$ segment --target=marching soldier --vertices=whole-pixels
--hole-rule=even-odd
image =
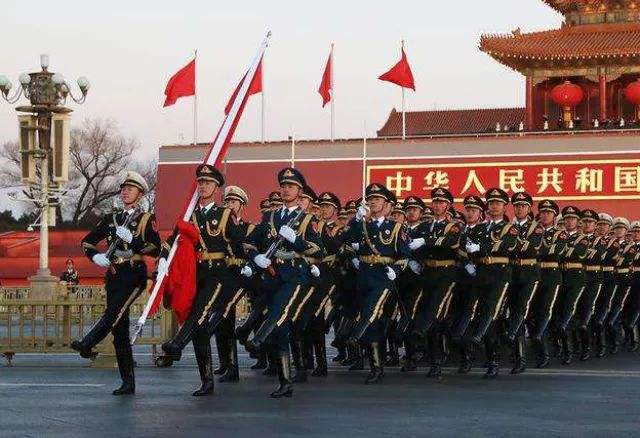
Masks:
[[[595,351],[596,357],[601,358],[606,354],[607,346],[606,325],[606,321],[616,289],[614,274],[615,267],[618,250],[618,245],[615,239],[610,236],[613,219],[608,213],[600,213],[597,225],[596,234],[602,238],[602,241],[605,246],[604,252],[601,257],[602,273],[602,285],[600,293],[596,301],[596,305],[591,324],[593,333],[595,340]]]
[[[567,206],[562,209],[562,216],[564,220],[564,228],[567,236],[565,249],[560,255],[562,275],[562,283],[561,292],[558,297],[554,313],[556,336],[560,339],[562,350],[562,364],[569,365],[573,359],[573,351],[572,338],[574,317],[579,300],[585,289],[585,281],[584,262],[589,246],[589,242],[585,235],[581,233],[578,227],[581,212],[574,206]]]
[[[359,207],[356,217],[350,222],[348,231],[353,242],[357,244],[355,264],[358,271],[358,286],[362,299],[356,326],[352,331],[350,342],[366,346],[371,371],[364,384],[379,383],[384,375],[380,344],[384,335],[381,319],[386,300],[395,290],[395,279],[406,267],[409,255],[409,249],[407,245],[407,237],[402,225],[386,218],[384,214],[393,198],[391,192],[381,184],[373,183],[367,187],[365,193],[370,216],[366,218],[367,210],[364,206]]]
[[[71,342],[71,348],[79,352],[82,357],[87,358],[93,356],[92,349],[111,332],[122,384],[119,388],[113,391],[113,395],[135,394],[134,364],[129,332],[129,307],[147,286],[147,269],[143,257],[157,257],[160,247],[160,239],[153,214],[142,212],[139,206],[140,199],[148,190],[148,185],[142,176],[133,171],[129,171],[120,186],[120,197],[124,205],[123,211],[107,215],[100,220],[96,227],[82,239],[82,248],[86,256],[100,267],[108,268],[105,278],[105,288],[107,301],[105,312],[84,338]],[[110,249],[115,248],[113,252],[101,253],[97,247],[98,243],[107,240]]]
[[[540,271],[537,259],[543,236],[543,228],[536,221],[531,218],[531,210],[533,203],[532,196],[525,192],[514,193],[511,199],[515,215],[515,225],[518,230],[518,245],[512,254],[513,274],[508,293],[509,318],[507,322],[506,337],[513,349],[515,362],[511,374],[518,374],[524,372],[526,367],[524,322],[529,312],[529,307],[538,287],[540,279]]]
[[[611,306],[607,320],[607,328],[609,332],[610,340],[610,354],[617,354],[624,337],[620,316],[625,306],[626,301],[630,293],[631,287],[630,267],[636,254],[636,247],[634,241],[626,241],[626,235],[630,225],[628,220],[623,217],[616,217],[613,222],[614,242],[613,246],[618,248],[617,254],[614,259],[615,263],[614,277],[615,283],[615,292],[611,301]]]
[[[576,319],[580,349],[580,360],[585,361],[589,359],[591,350],[591,334],[590,325],[598,297],[601,291],[603,278],[601,265],[603,256],[606,251],[607,246],[606,237],[595,234],[596,225],[599,218],[598,214],[594,210],[588,209],[584,209],[581,214],[582,231],[588,244],[588,249],[587,254],[584,260],[585,280],[585,289],[578,303],[576,314]]]
[[[451,329],[451,340],[459,347],[461,355],[458,374],[466,374],[472,369],[472,359],[470,353],[464,345],[463,337],[470,323],[474,317],[478,301],[477,291],[475,287],[475,279],[477,275],[477,268],[465,251],[459,248],[458,254],[463,269],[458,269],[457,281],[455,286],[452,306],[454,316]],[[465,211],[465,225],[460,237],[461,246],[465,246],[469,242],[478,244],[484,228],[481,222],[483,213],[487,207],[480,196],[470,195],[462,200]]]
[[[445,188],[436,188],[431,191],[431,205],[435,216],[432,221],[421,224],[415,232],[409,246],[412,251],[421,250],[416,256],[424,265],[421,280],[422,288],[426,293],[422,298],[415,323],[414,333],[421,339],[427,340],[431,354],[431,366],[427,376],[436,378],[440,378],[442,374],[442,362],[445,351],[444,344],[445,330],[443,323],[448,312],[456,280],[456,262],[457,252],[460,242],[460,225],[448,218],[447,212],[453,201],[453,195]]]
[[[263,274],[263,288],[268,295],[266,319],[251,339],[247,340],[246,347],[249,352],[259,352],[263,346],[270,348],[278,359],[279,387],[271,393],[271,398],[291,397],[293,392],[290,369],[289,342],[289,323],[291,319],[293,305],[308,279],[309,266],[303,257],[317,257],[321,252],[320,238],[311,225],[313,218],[299,207],[299,200],[306,183],[303,175],[296,168],[285,168],[278,173],[278,179],[281,189],[283,208],[265,214],[260,222],[246,240],[245,249],[252,262],[242,269],[242,274],[249,277],[258,269],[265,270]],[[273,253],[267,252],[269,247],[276,242],[282,242],[275,245]]]
[[[264,213],[270,210],[270,202],[268,198],[266,199],[264,199],[260,202],[259,207],[260,213]]]
[[[539,222],[543,229],[543,238],[538,257],[541,275],[539,287],[533,299],[530,315],[529,328],[530,336],[537,350],[538,359],[536,368],[544,368],[548,366],[550,358],[547,341],[547,329],[553,315],[553,309],[560,289],[562,285],[562,274],[560,268],[560,256],[564,251],[566,245],[567,233],[556,226],[557,218],[560,212],[557,202],[546,199],[538,202],[538,210]]]
[[[183,350],[190,341],[193,345],[201,381],[201,387],[193,392],[193,396],[203,396],[213,394],[214,386],[210,338],[228,308],[233,307],[232,300],[239,295],[237,284],[230,275],[225,259],[229,256],[234,257],[229,251],[235,241],[241,240],[245,230],[236,224],[232,210],[215,204],[215,195],[224,183],[224,176],[213,165],[201,164],[196,168],[196,178],[198,186],[198,204],[191,217],[191,222],[200,235],[196,245],[197,255],[196,278],[196,296],[187,318],[173,338],[162,345],[163,352],[173,360],[180,360]],[[168,268],[167,259],[170,249],[178,234],[177,227],[167,241],[163,243],[158,266],[158,273],[166,272]],[[214,314],[216,321],[213,325],[210,319]]]
[[[635,221],[631,223],[632,238],[635,245],[635,254],[631,266],[631,288],[630,295],[627,300],[627,305],[624,314],[624,325],[628,335],[629,340],[628,351],[633,352],[637,351],[640,345],[640,336],[638,326],[638,321],[640,318],[640,231],[640,221]]]
[[[495,322],[501,314],[506,294],[511,278],[510,258],[518,243],[518,229],[506,219],[505,212],[506,206],[509,202],[509,197],[503,189],[493,188],[486,193],[487,214],[488,220],[484,226],[483,232],[479,237],[479,243],[467,242],[465,248],[477,267],[476,281],[478,296],[478,304],[475,316],[469,329],[467,348],[478,346],[484,341],[488,367],[484,378],[497,378],[499,371],[499,339]]]
[[[240,274],[240,269],[246,262],[242,240],[227,241],[227,255],[225,262],[228,271],[224,287],[233,291],[233,295],[224,306],[217,306],[209,319],[210,329],[216,336],[216,345],[218,352],[220,366],[213,373],[221,376],[217,381],[222,382],[235,382],[239,380],[237,341],[235,336],[236,314],[236,304],[248,290],[251,295],[254,288],[250,281]],[[246,193],[242,188],[235,186],[227,186],[224,191],[223,200],[225,207],[231,210],[232,216],[239,229],[239,236],[248,236],[255,226],[249,222],[245,222],[242,218],[242,212],[249,199]]]

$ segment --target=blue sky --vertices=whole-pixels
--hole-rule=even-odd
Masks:
[[[511,106],[524,105],[524,79],[519,75],[494,61],[477,49],[481,33],[507,32],[520,26],[524,32],[559,27],[562,17],[539,0],[387,1],[244,1],[240,2],[117,0],[106,2],[69,1],[59,2],[32,2],[4,0],[0,73],[9,76],[16,85],[19,73],[38,69],[40,52],[51,55],[50,70],[62,72],[71,81],[84,74],[93,83],[86,105],[72,105],[75,123],[86,117],[110,117],[117,121],[124,134],[138,138],[146,154],[155,155],[159,145],[192,140],[192,98],[185,98],[169,109],[162,109],[164,85],[173,72],[189,61],[194,49],[198,48],[199,141],[210,141],[220,123],[226,100],[247,66],[267,28],[274,32],[265,63],[264,77],[266,93],[267,139],[284,139],[294,130],[297,138],[326,138],[329,134],[329,109],[323,109],[317,90],[331,42],[335,42],[336,137],[361,136],[365,119],[371,135],[382,125],[392,107],[401,105],[399,88],[377,80],[377,76],[398,60],[399,41],[403,37],[416,82],[417,92],[407,92],[407,110]],[[236,140],[259,139],[260,98],[254,95],[237,132]],[[15,110],[4,102],[0,106],[0,142],[16,138]]]

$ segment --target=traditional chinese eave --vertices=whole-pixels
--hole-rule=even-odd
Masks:
[[[510,34],[482,35],[480,43],[480,49],[505,65],[526,75],[533,69],[581,69],[597,66],[603,67],[612,66],[640,66],[640,22],[632,23],[613,23],[573,26],[565,26],[559,29],[529,33],[515,31]]]
[[[639,2],[636,0],[543,0],[543,2],[559,12],[565,14],[576,11],[583,12],[590,12],[607,11],[623,9],[634,9],[639,7]]]

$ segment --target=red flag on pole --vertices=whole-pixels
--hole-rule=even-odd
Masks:
[[[323,101],[322,105],[323,107],[331,100],[332,84],[332,53],[330,53],[325,68],[320,85],[318,91],[322,97]]]
[[[228,148],[249,96],[249,90],[258,73],[258,67],[268,44],[271,33],[268,32],[259,49],[249,69],[232,100],[229,112],[225,118],[203,162],[219,167]],[[184,240],[180,233],[170,250],[167,261],[169,265],[169,277],[164,274],[159,274],[143,311],[136,324],[131,341],[132,346],[140,334],[152,309],[157,310],[164,294],[168,293],[167,287],[173,286],[163,284],[167,278],[182,274],[184,270],[172,267],[172,261],[181,255],[178,251],[178,243],[182,241],[187,246],[193,240],[184,224],[189,221],[198,201],[197,185],[194,180],[191,190],[191,196],[187,199],[183,212],[181,225],[186,234]],[[171,290],[171,302],[180,302],[181,312],[189,312],[185,301],[191,301],[194,295],[195,283],[195,278],[191,269],[184,269],[191,277],[179,282],[173,282],[180,290]],[[183,255],[188,261],[194,255],[193,248],[185,248]],[[247,76],[251,78],[251,84],[246,78]],[[177,263],[184,266],[190,263]],[[173,270],[181,271],[178,274]]]
[[[404,88],[410,88],[415,91],[414,79],[404,49],[401,49],[401,60],[388,71],[380,76],[379,77],[380,80],[387,81],[398,85]]]
[[[263,92],[262,91],[262,59],[257,68],[256,72],[247,92],[247,96],[249,96]],[[233,103],[246,75],[245,75],[237,86],[232,95],[230,99],[225,107],[225,114],[229,114],[231,106]]]
[[[166,107],[174,104],[178,98],[188,96],[195,95],[195,80],[196,64],[194,59],[171,77],[167,85],[164,93],[166,97],[163,107]]]

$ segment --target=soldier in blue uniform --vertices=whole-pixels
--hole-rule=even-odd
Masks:
[[[406,233],[401,225],[385,217],[384,212],[389,208],[393,195],[383,184],[373,183],[367,187],[365,192],[368,209],[360,205],[356,217],[348,224],[351,241],[355,243],[357,257],[354,261],[358,271],[358,288],[362,298],[356,325],[351,333],[350,341],[366,347],[371,371],[365,380],[366,384],[380,382],[384,374],[380,344],[384,336],[381,318],[384,310],[385,302],[391,294],[396,293],[395,279],[406,267],[410,253],[408,246]]]
[[[424,267],[421,278],[422,289],[424,292],[414,324],[414,332],[417,337],[427,341],[431,355],[431,366],[427,377],[440,378],[442,373],[442,362],[445,351],[444,346],[446,330],[443,323],[448,313],[456,281],[456,261],[460,240],[461,227],[446,214],[453,201],[453,195],[445,188],[436,188],[431,191],[431,204],[434,214],[433,220],[421,224],[412,234],[412,239],[409,246],[414,253],[414,257],[420,261]]]
[[[638,323],[640,316],[640,221],[635,221],[631,223],[632,240],[635,246],[635,254],[633,257],[630,268],[631,284],[630,294],[627,300],[627,304],[623,313],[624,326],[627,333],[628,341],[628,351],[633,352],[637,351],[640,345],[640,337]]]
[[[607,344],[606,321],[616,289],[614,274],[615,267],[619,246],[616,239],[611,236],[611,227],[613,223],[613,219],[608,213],[600,213],[597,224],[596,235],[601,236],[605,247],[604,251],[601,257],[602,273],[602,286],[596,302],[594,313],[591,320],[591,326],[594,339],[594,348],[596,357],[601,358],[605,356],[607,348]]]
[[[484,232],[480,234],[478,243],[466,242],[465,248],[477,268],[476,284],[478,296],[478,305],[472,322],[468,331],[467,348],[471,349],[484,343],[488,366],[484,378],[497,378],[499,371],[499,339],[496,321],[502,314],[506,295],[511,279],[510,257],[518,244],[518,230],[516,226],[509,222],[505,215],[506,206],[509,202],[509,196],[501,188],[493,188],[488,190],[485,196],[487,207],[487,221],[484,225]]]
[[[278,180],[284,205],[280,209],[264,214],[261,221],[247,238],[245,244],[245,250],[252,262],[242,269],[243,275],[251,277],[254,273],[263,277],[263,288],[268,297],[265,320],[252,338],[246,342],[246,347],[249,352],[258,352],[264,346],[270,348],[278,359],[279,387],[270,394],[272,398],[289,397],[293,394],[290,367],[289,342],[289,324],[293,313],[293,305],[308,279],[309,266],[304,257],[313,257],[321,253],[321,241],[312,224],[313,217],[302,210],[299,205],[300,197],[307,182],[299,170],[292,168],[285,168],[278,173]],[[266,254],[267,249],[275,240],[281,240],[281,244],[273,254]]]
[[[122,384],[119,388],[113,391],[114,395],[134,394],[135,390],[134,365],[129,333],[129,307],[147,286],[147,269],[143,257],[156,257],[160,249],[160,239],[155,223],[155,218],[152,213],[146,213],[139,209],[140,198],[148,191],[148,185],[142,176],[130,170],[121,184],[120,197],[124,205],[123,211],[105,215],[96,226],[82,239],[82,249],[87,257],[100,267],[108,268],[105,277],[106,307],[104,313],[82,340],[71,342],[71,348],[79,352],[82,357],[89,358],[93,356],[92,349],[111,332]],[[103,239],[110,245],[115,244],[115,251],[109,256],[105,253],[100,252],[97,246]]]
[[[229,252],[234,243],[243,239],[245,230],[237,224],[230,209],[215,205],[215,195],[224,183],[224,176],[213,165],[201,164],[196,169],[196,177],[199,197],[198,204],[191,217],[191,221],[199,233],[199,242],[197,246],[196,295],[189,315],[174,337],[162,345],[162,349],[171,360],[180,360],[183,350],[190,341],[193,345],[201,381],[201,387],[193,392],[193,396],[203,396],[212,394],[214,389],[211,346],[210,339],[231,301],[238,296],[238,288],[232,277],[226,263],[227,257],[233,254]],[[168,271],[167,260],[170,249],[178,234],[177,228],[163,244],[158,264],[158,273]],[[210,323],[211,315],[216,315],[216,324]]]

